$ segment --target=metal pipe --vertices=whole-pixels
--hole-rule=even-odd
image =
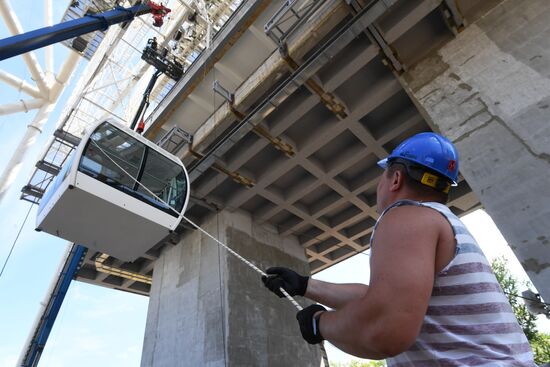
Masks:
[[[0,202],[1,202],[5,194],[15,179],[22,165],[25,155],[28,150],[35,142],[41,131],[42,126],[46,123],[49,116],[55,105],[52,103],[46,103],[40,108],[33,121],[28,127],[24,136],[13,154],[0,178]]]
[[[52,103],[56,102],[61,93],[64,89],[70,78],[73,72],[76,68],[78,64],[81,59],[80,55],[76,51],[71,50],[67,58],[61,67],[55,78],[55,80],[51,88],[50,95],[50,100]]]
[[[31,52],[23,55],[23,58],[32,76],[33,80],[35,80],[43,98],[47,98],[49,93],[49,89],[47,85],[41,68],[36,58],[35,54]],[[12,35],[17,35],[23,32],[22,28],[15,13],[11,7],[8,0],[2,0],[0,3],[0,14],[3,18],[8,29]],[[0,50],[0,55],[3,54]]]
[[[109,255],[102,252],[95,260],[96,271],[117,276],[123,278],[147,284],[152,284],[152,277],[138,273],[109,266],[103,263],[108,259]]]
[[[4,71],[0,69],[0,80],[4,81],[7,84],[13,87],[19,91],[21,91],[35,98],[39,99],[43,98],[43,96],[39,89],[14,75]]]
[[[0,116],[5,115],[11,114],[19,112],[28,112],[32,110],[41,108],[47,102],[42,99],[31,99],[25,100],[21,99],[20,101],[14,103],[10,103],[2,105],[0,105]]]
[[[73,71],[80,59],[79,55],[75,52],[71,52],[62,67],[56,79],[56,83],[52,86],[50,96],[53,100],[49,103],[44,104],[41,106],[32,123],[28,125],[27,130],[3,172],[0,178],[0,203],[5,194],[21,168],[22,163],[28,150],[34,143],[41,132],[44,125],[48,120],[50,114],[55,106],[57,99],[63,90]]]
[[[53,46],[52,45],[45,47],[45,67],[46,75],[49,76],[53,75],[54,65],[54,59]],[[53,24],[52,9],[52,0],[44,0],[45,18],[45,25],[50,28]]]

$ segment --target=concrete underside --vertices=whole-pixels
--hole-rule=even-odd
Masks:
[[[240,185],[218,170],[208,169],[192,183],[196,201],[187,214],[202,221],[204,227],[261,268],[273,265],[288,265],[304,272],[321,270],[367,248],[376,215],[374,196],[379,173],[375,161],[386,156],[401,140],[417,132],[431,130],[439,131],[456,143],[461,156],[461,183],[451,196],[451,208],[460,215],[479,207],[478,197],[499,227],[544,298],[550,299],[550,212],[550,175],[546,174],[550,161],[548,111],[550,100],[549,3],[545,1],[460,1],[472,5],[465,14],[470,25],[454,36],[441,20],[440,1],[400,1],[376,23],[398,59],[406,66],[405,72],[393,72],[382,64],[378,48],[366,34],[360,34],[318,70],[313,78],[347,107],[348,117],[338,119],[308,87],[301,87],[279,102],[260,125],[295,148],[295,155],[288,158],[262,138],[250,133],[217,159],[217,163],[254,180],[253,188]],[[155,265],[142,362],[142,366],[199,365],[216,366],[290,366],[319,365],[319,354],[300,339],[291,304],[264,291],[258,275],[196,231],[186,231],[178,245],[163,247]],[[225,104],[205,119],[209,123],[195,132],[201,138],[193,148],[206,152],[210,142],[222,136],[227,125],[234,123]],[[188,109],[181,105],[167,123],[179,124]],[[303,62],[310,54],[302,52],[296,61]],[[223,209],[219,214],[209,213],[208,208]],[[243,114],[252,102],[243,104]],[[188,151],[179,154],[189,160]],[[273,62],[273,71],[280,67]]]
[[[165,249],[157,261],[155,268],[148,312],[141,366],[320,366],[319,349],[306,343],[301,337],[295,317],[296,308],[285,299],[280,299],[264,288],[258,273],[230,254],[205,235],[196,231],[184,237],[178,245]],[[295,239],[288,237],[282,238],[272,229],[254,224],[247,214],[222,212],[208,218],[202,227],[262,269],[275,265],[289,266],[305,274],[309,271],[303,250]]]

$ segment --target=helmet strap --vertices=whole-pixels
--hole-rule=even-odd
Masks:
[[[450,190],[451,184],[446,180],[431,173],[426,171],[423,174],[419,182],[436,190],[448,194],[449,190]]]
[[[443,193],[448,194],[451,186],[451,183],[446,179],[435,173],[409,161],[403,159],[399,159],[392,160],[389,164],[398,163],[403,165],[406,167],[407,173],[412,179],[418,182],[435,190]]]

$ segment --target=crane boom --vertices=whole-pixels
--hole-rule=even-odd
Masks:
[[[162,17],[171,10],[150,1],[129,8],[117,7],[112,10],[101,13],[87,15],[81,18],[65,22],[52,26],[42,28],[10,37],[0,40],[0,61],[46,46],[56,43],[94,31],[107,29],[110,25],[131,21],[137,16],[149,13],[153,14],[155,27],[162,25]]]
[[[34,330],[25,345],[17,365],[17,367],[33,367],[37,366],[66,294],[72,281],[79,269],[83,258],[87,250],[84,246],[72,244],[63,261],[59,271],[53,281],[50,289],[46,295],[45,301],[41,305],[41,310],[36,321]]]

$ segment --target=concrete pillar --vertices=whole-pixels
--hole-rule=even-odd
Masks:
[[[455,143],[461,156],[461,172],[501,231],[545,301],[550,301],[550,79],[550,2],[546,0],[507,0],[499,3],[444,46],[424,59],[401,76],[401,81],[427,121]]]
[[[301,337],[295,317],[296,310],[291,303],[272,294],[263,287],[260,280],[260,275],[198,231],[193,231],[184,237],[178,245],[167,247],[157,261],[154,270],[141,364],[142,367],[209,366],[320,366],[319,348],[306,343]],[[262,269],[275,265],[286,265],[304,273],[309,271],[303,249],[294,237],[279,237],[275,231],[255,224],[247,214],[222,212],[206,220],[201,227]]]

